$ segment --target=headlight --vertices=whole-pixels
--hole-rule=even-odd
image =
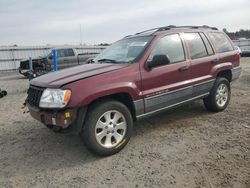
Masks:
[[[69,101],[71,96],[71,91],[69,90],[55,89],[51,89],[47,88],[49,89],[45,89],[42,94],[39,105],[42,108],[62,108],[66,106]]]

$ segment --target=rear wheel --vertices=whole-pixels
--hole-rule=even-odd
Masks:
[[[118,152],[125,147],[129,140],[132,132],[133,120],[130,112],[127,107],[123,104],[117,101],[111,100],[107,100],[105,101],[99,102],[91,106],[87,114],[82,136],[84,140],[86,147],[91,151],[96,154],[105,156],[114,154]]]
[[[209,95],[209,96],[204,99],[203,99],[206,109],[213,112],[218,112],[224,110],[227,106],[230,100],[231,93],[230,84],[228,80],[226,78],[218,77],[216,80],[214,85]]]

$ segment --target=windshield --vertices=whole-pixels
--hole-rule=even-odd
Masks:
[[[93,60],[94,63],[129,63],[134,61],[144,50],[152,38],[152,36],[147,36],[143,37],[137,37],[119,40],[110,46],[106,49]]]

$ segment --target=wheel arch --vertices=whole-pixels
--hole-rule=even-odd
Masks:
[[[230,83],[232,80],[232,73],[231,69],[224,69],[226,70],[222,70],[218,72],[216,77],[223,77],[226,78]]]
[[[116,93],[104,96],[99,97],[95,99],[88,104],[88,108],[94,104],[95,104],[102,101],[109,100],[113,100],[111,99],[118,101],[122,103],[128,108],[131,113],[132,116],[135,121],[136,117],[136,113],[135,108],[133,101],[133,100],[130,94],[125,92],[120,92],[122,93]]]
[[[232,80],[232,74],[233,64],[230,62],[226,62],[222,63],[215,65],[211,71],[212,75],[214,75],[214,78],[222,77],[226,78],[230,83]]]

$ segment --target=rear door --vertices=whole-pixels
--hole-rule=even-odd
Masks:
[[[77,55],[76,55],[74,50],[71,48],[65,50],[67,50],[66,56],[65,58],[67,62],[65,63],[67,63],[67,67],[70,67],[78,65]]]
[[[193,93],[193,97],[203,95],[209,92],[213,85],[215,80],[214,79],[212,74],[211,74],[213,66],[219,62],[218,60],[218,56],[215,54],[213,49],[210,43],[204,33],[200,32],[201,33],[195,32],[190,32],[186,33],[183,33],[182,36],[188,48],[189,56],[191,63],[190,73],[192,77]]]
[[[58,68],[61,69],[68,67],[67,66],[67,62],[65,60],[66,54],[66,50],[64,49],[58,49],[57,52],[57,60]]]
[[[146,61],[143,67],[141,67],[142,87],[142,92],[144,99],[145,105],[145,109],[146,113],[152,112],[157,110],[166,108],[170,106],[183,101],[191,97],[192,92],[192,88],[190,84],[190,62],[186,58],[185,53],[184,46],[179,34],[170,34],[157,39],[157,41],[151,51],[147,61],[152,61],[154,55],[166,55],[170,60],[170,64],[156,67],[149,69],[145,67]]]

